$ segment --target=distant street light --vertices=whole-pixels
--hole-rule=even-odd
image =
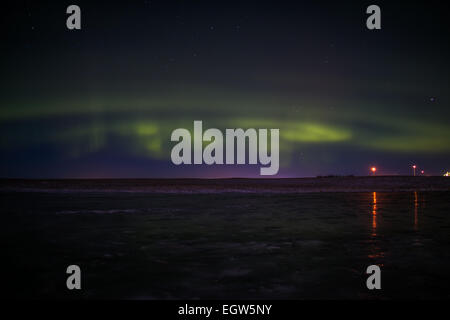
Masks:
[[[416,176],[416,170],[417,166],[415,165],[412,166],[413,170],[413,175]]]
[[[375,175],[375,173],[377,170],[377,168],[375,167],[371,167],[371,172],[372,170],[373,175]]]

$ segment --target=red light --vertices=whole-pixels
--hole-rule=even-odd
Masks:
[[[376,170],[376,167],[372,167],[371,170],[372,172],[376,172],[377,168]]]
[[[416,169],[416,165],[413,165],[412,168]]]

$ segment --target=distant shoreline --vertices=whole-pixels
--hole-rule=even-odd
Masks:
[[[0,179],[0,192],[37,192],[60,193],[84,193],[89,192],[96,193],[109,192],[138,193],[198,194],[231,193],[295,193],[332,192],[400,192],[423,191],[450,191],[450,178],[437,176],[429,177],[395,176],[341,176],[332,176],[330,177],[300,178],[230,178],[208,179],[199,178],[159,179]]]

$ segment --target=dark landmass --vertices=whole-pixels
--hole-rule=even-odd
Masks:
[[[211,193],[232,192],[257,193],[261,192],[286,193],[325,192],[396,192],[419,191],[450,191],[450,178],[446,177],[378,176],[373,177],[334,177],[300,178],[266,179],[262,178],[254,179],[243,178],[227,179],[73,179],[39,180],[5,179],[0,180],[0,191],[37,192],[121,192],[166,193]]]

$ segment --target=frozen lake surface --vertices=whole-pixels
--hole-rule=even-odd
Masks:
[[[30,185],[2,182],[0,195],[2,204],[4,260],[6,291],[13,297],[48,298],[205,299],[380,299],[403,298],[449,298],[450,272],[450,192],[440,185],[440,191],[428,191],[316,192],[240,192],[192,193],[122,192],[110,186],[87,192],[88,180],[78,192],[72,182],[66,182],[64,193],[52,188],[39,191],[34,182]],[[82,272],[82,291],[72,293],[66,289],[66,267],[72,264],[80,265]],[[372,264],[380,265],[382,272],[382,291],[366,290],[366,267]],[[137,186],[130,182],[127,191]]]

